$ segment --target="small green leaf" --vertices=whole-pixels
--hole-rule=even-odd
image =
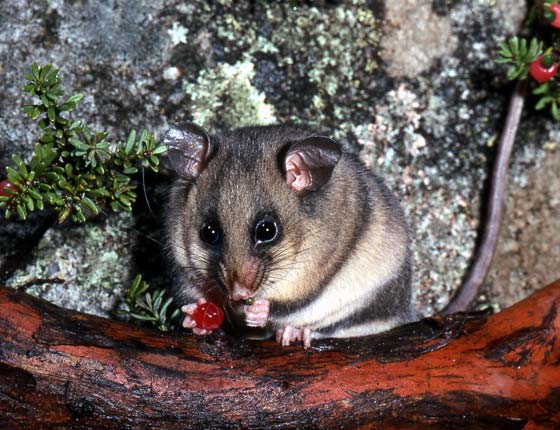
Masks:
[[[45,94],[44,93],[41,97],[41,103],[43,103],[43,106],[47,107],[47,108],[52,104],[50,100],[49,100]]]
[[[525,58],[527,55],[527,42],[525,38],[521,38],[520,41],[519,52],[519,56],[523,58]]]
[[[27,213],[24,206],[22,205],[17,205],[17,210],[16,208],[19,217],[20,217],[21,220],[25,220],[27,216]]]
[[[538,40],[534,37],[530,40],[529,53],[535,56],[536,57],[539,53],[540,49],[539,48],[539,44]]]
[[[511,51],[514,55],[518,55],[519,51],[519,39],[515,36],[509,40],[509,46]]]
[[[551,108],[551,112],[554,119],[557,120],[560,118],[560,116],[557,103],[555,99],[552,103]]]
[[[145,142],[147,140],[148,134],[147,130],[143,129],[141,132],[139,139],[140,142]]]
[[[160,314],[164,316],[166,315],[168,307],[172,303],[173,299],[172,298],[168,298],[163,305],[160,310]]]
[[[39,80],[40,76],[39,67],[36,62],[33,62],[32,65],[32,71],[33,77],[35,80]]]
[[[69,183],[64,179],[60,179],[57,184],[60,189],[63,190],[70,192],[72,191],[72,189]]]
[[[72,121],[68,129],[70,131],[74,131],[80,129],[82,125],[81,121]]]
[[[51,205],[55,205],[56,198],[55,197],[54,193],[47,193],[46,195],[46,199],[49,204]]]
[[[163,293],[163,291],[159,290],[155,292],[154,297],[154,301],[153,308],[155,312],[155,313],[159,313],[159,310],[161,305]]]
[[[55,68],[48,74],[48,75],[46,78],[47,83],[50,85],[56,80],[59,69]]]
[[[129,207],[131,206],[131,202],[128,199],[128,198],[123,195],[122,194],[119,198],[120,204],[121,202],[124,206]]]
[[[86,196],[85,195],[82,199],[82,203],[94,214],[96,215],[99,213],[99,209],[95,203],[90,199]]]
[[[51,105],[48,109],[47,114],[48,119],[53,123],[55,121],[56,117],[56,113],[54,108],[55,107]]]
[[[543,96],[545,97],[541,97],[535,106],[536,111],[537,110],[541,110],[548,104],[553,100],[553,98],[549,96]]]
[[[61,223],[70,215],[71,211],[72,210],[68,207],[65,207],[59,214],[58,219],[59,223]]]
[[[30,212],[33,212],[35,208],[34,201],[30,196],[26,196],[24,199],[28,209],[29,209]]]
[[[57,173],[53,172],[47,172],[45,175],[46,178],[51,182],[57,182],[60,180],[60,176]]]
[[[80,93],[78,93],[68,98],[64,103],[70,103],[75,105],[76,104],[84,98],[84,95]]]
[[[19,167],[24,164],[24,163],[21,157],[17,154],[13,154],[11,158],[14,163],[15,164]]]
[[[57,101],[58,95],[57,97],[56,91],[48,91],[46,94],[47,99],[52,103]]]
[[[156,321],[157,319],[152,316],[142,314],[134,313],[130,313],[129,315],[136,319],[146,321]]]
[[[507,79],[509,80],[513,80],[520,76],[523,72],[523,68],[513,66],[509,68],[507,75]]]
[[[152,155],[157,155],[165,153],[167,151],[167,147],[163,145],[161,145],[157,147],[152,151]]]
[[[43,198],[41,194],[40,194],[36,191],[32,189],[29,189],[28,191],[30,196],[36,200],[38,201],[42,201]]]
[[[69,138],[68,141],[71,145],[78,149],[85,150],[86,150],[90,147],[89,146],[78,139],[74,138]]]
[[[22,177],[16,170],[9,166],[7,166],[6,169],[7,175],[10,182],[15,185],[24,181]]]
[[[39,79],[40,81],[44,81],[45,78],[51,67],[51,66],[52,65],[48,64],[43,67],[40,68]]]
[[[27,179],[29,174],[27,168],[25,164],[19,155],[15,154],[12,155],[12,160],[20,170],[21,174],[21,176],[25,179]]]
[[[133,282],[129,291],[129,294],[136,295],[133,293],[135,293],[140,285],[142,278],[141,274],[137,274]]]
[[[83,218],[83,214],[81,206],[78,204],[74,204],[72,207],[74,211],[75,214],[78,218],[79,219]]]
[[[26,115],[30,116],[33,114],[35,107],[35,105],[25,105],[22,110]]]
[[[136,131],[134,130],[132,130],[129,135],[127,141],[125,148],[125,152],[127,155],[130,154],[131,151],[133,147],[136,137]]]
[[[499,46],[500,46],[500,48],[499,55],[503,57],[510,58],[513,56],[513,55],[509,48],[505,42],[501,42]]]
[[[42,143],[50,143],[54,142],[54,137],[52,134],[48,133],[45,134],[38,140]]]
[[[69,103],[65,103],[63,104],[58,106],[58,110],[61,112],[66,112],[71,111],[75,109],[75,104]]]

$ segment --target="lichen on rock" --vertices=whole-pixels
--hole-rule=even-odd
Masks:
[[[392,1],[386,2],[386,13],[384,25],[384,36],[382,40],[383,57],[388,63],[387,71],[393,78],[404,77],[413,78],[430,68],[438,58],[450,54],[456,49],[458,42],[457,36],[452,32],[451,23],[447,17],[438,16],[433,10],[430,0],[405,0],[396,2]]]
[[[187,82],[184,87],[191,100],[191,113],[195,122],[203,126],[211,127],[219,123],[232,127],[239,127],[253,125],[263,125],[272,123],[276,121],[274,107],[265,101],[265,95],[257,90],[251,83],[254,73],[254,66],[248,59],[232,65],[224,63],[211,70],[202,70],[195,83]]]
[[[129,213],[121,213],[102,220],[81,225],[68,226],[53,228],[48,231],[33,252],[33,262],[15,272],[6,285],[13,288],[25,286],[26,291],[64,307],[102,316],[106,316],[112,313],[128,287],[130,278],[133,234],[131,230],[132,218]]]

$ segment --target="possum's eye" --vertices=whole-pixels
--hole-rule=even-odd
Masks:
[[[222,235],[221,230],[217,222],[207,222],[201,227],[199,234],[202,241],[210,245],[216,246],[221,243]]]
[[[276,221],[267,217],[256,222],[254,230],[254,240],[256,244],[271,244],[277,240],[279,236],[279,227]]]

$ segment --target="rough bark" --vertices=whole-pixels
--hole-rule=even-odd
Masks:
[[[241,341],[218,332],[205,339],[182,333],[169,335],[63,309],[25,294],[0,287],[0,429],[231,429],[236,428],[266,429],[307,428],[334,429],[547,429],[560,428],[560,318],[557,311],[560,298],[560,281],[495,316],[454,314],[441,319],[428,319],[381,335],[345,340],[315,342],[309,351],[297,346],[284,348],[272,342]]]

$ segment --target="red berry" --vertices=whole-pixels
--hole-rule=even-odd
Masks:
[[[550,67],[546,68],[542,63],[543,56],[539,56],[535,61],[530,64],[529,69],[529,73],[534,79],[540,83],[546,82],[552,79],[556,75],[558,71],[558,67],[556,63],[552,63]]]
[[[555,3],[551,5],[549,9],[554,13],[555,17],[550,23],[550,25],[556,28],[560,28],[560,4],[556,3]]]
[[[199,304],[191,316],[196,323],[197,327],[208,330],[214,330],[220,326],[224,318],[224,313],[221,307],[218,306],[210,302],[206,302],[208,303]]]
[[[5,196],[10,197],[17,192],[17,188],[7,179],[6,179],[0,182],[0,196]],[[11,193],[6,190],[10,190],[14,192]]]

